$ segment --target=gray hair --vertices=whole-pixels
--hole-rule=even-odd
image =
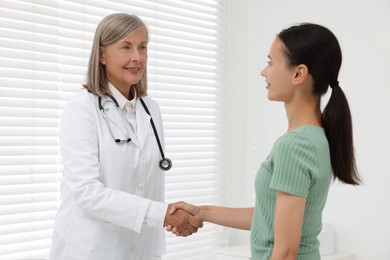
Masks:
[[[100,22],[96,30],[91,51],[88,67],[85,88],[89,91],[99,96],[102,96],[110,93],[108,86],[108,81],[105,66],[100,63],[101,49],[110,45],[122,39],[139,28],[144,28],[148,39],[148,31],[145,25],[141,19],[135,15],[132,15],[124,13],[115,13],[107,16]],[[146,68],[139,82],[133,85],[136,89],[137,97],[142,97],[147,95],[147,71]]]

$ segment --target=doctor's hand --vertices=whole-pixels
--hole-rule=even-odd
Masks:
[[[168,210],[166,211],[170,213],[168,214],[175,214],[176,212],[184,210],[186,212],[187,212],[197,219],[202,225],[203,227],[203,222],[204,220],[201,215],[201,207],[199,207],[183,202],[179,202],[171,204],[170,203]],[[175,226],[171,225],[166,225],[166,230],[178,236],[181,236],[180,232]]]
[[[196,216],[194,216],[187,212],[183,210],[176,207],[171,207],[175,204],[170,204],[168,207],[164,223],[164,227],[167,227],[167,231],[169,229],[174,229],[177,236],[188,236],[192,234],[197,232],[198,228],[204,227],[203,226],[203,222]]]

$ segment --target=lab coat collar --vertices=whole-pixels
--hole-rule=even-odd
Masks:
[[[132,102],[134,108],[136,112],[137,133],[137,137],[135,137],[135,134],[132,134],[131,137],[134,143],[142,150],[148,136],[149,130],[151,126],[151,121],[150,123],[151,116],[148,115],[145,110],[141,103],[139,98],[137,98],[137,94],[135,91],[135,98],[130,101],[126,98],[109,82],[109,88],[112,95],[117,101],[120,109],[122,110],[128,102]]]
[[[118,89],[114,87],[110,82],[109,84],[109,89],[112,95],[116,100],[118,103],[120,109],[123,110],[123,109],[126,105],[128,102],[132,103],[134,108],[135,108],[137,96],[137,94],[135,90],[135,95],[134,99],[130,101],[120,93]]]

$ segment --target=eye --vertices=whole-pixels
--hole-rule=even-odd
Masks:
[[[142,45],[138,48],[142,51],[146,51],[147,50],[147,46]]]
[[[130,48],[130,46],[129,45],[125,45],[121,48],[125,50],[131,49]]]
[[[267,55],[267,64],[268,66],[272,65],[272,63],[271,56],[269,55]]]

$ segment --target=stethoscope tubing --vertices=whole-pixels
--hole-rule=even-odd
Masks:
[[[144,108],[147,113],[151,118],[150,120],[151,122],[152,128],[154,132],[159,148],[160,153],[162,158],[159,163],[160,168],[165,171],[169,170],[172,166],[172,162],[169,158],[165,158],[165,155],[163,151],[159,136],[156,129],[153,119],[145,103],[141,97],[140,100]]]
[[[159,165],[160,169],[165,171],[169,170],[172,166],[172,162],[169,158],[165,158],[165,155],[163,151],[159,136],[156,129],[153,119],[143,99],[141,97],[140,99],[141,103],[144,108],[146,112],[150,117],[150,120],[152,127],[159,149],[160,154],[162,158],[159,163]],[[98,101],[99,108],[102,112],[103,118],[106,119],[103,106],[102,105],[101,96],[99,96]],[[112,99],[118,109],[119,105],[114,97],[108,94],[105,94]],[[114,139],[116,143],[121,143],[123,141],[115,138]],[[127,140],[124,141],[129,142],[132,140],[129,137]],[[111,129],[109,129],[111,134],[112,135]]]
[[[147,113],[151,118],[150,120],[152,127],[153,130],[156,137],[156,140],[158,144],[160,153],[163,160],[164,158],[165,160],[165,155],[163,151],[159,136],[156,129],[153,119],[145,103],[141,97],[140,100],[144,108]]]

